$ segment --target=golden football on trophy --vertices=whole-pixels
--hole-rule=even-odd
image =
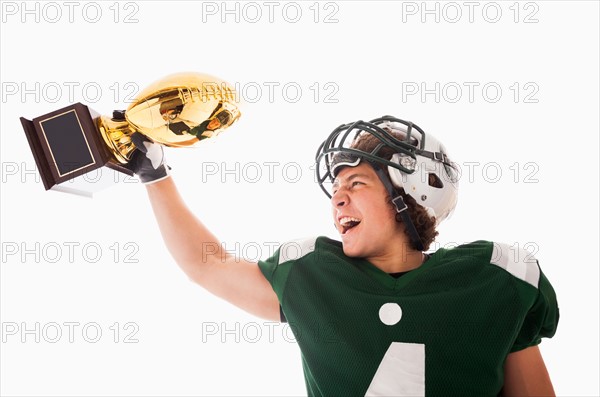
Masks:
[[[236,102],[235,91],[228,83],[213,76],[195,73],[181,73],[168,76],[154,83],[138,94],[134,102],[129,106],[124,115],[125,121],[103,116],[98,120],[98,129],[115,157],[122,163],[126,163],[130,158],[130,154],[135,148],[128,137],[131,133],[138,131],[153,141],[171,147],[188,147],[197,145],[200,141],[217,135],[228,127],[240,117],[240,112]]]

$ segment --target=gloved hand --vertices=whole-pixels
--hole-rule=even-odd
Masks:
[[[136,148],[130,161],[126,166],[130,169],[138,176],[142,183],[147,184],[155,183],[170,176],[170,167],[165,164],[165,158],[162,145],[157,144],[152,142],[139,132],[135,132],[130,136]]]

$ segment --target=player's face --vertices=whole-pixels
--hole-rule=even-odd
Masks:
[[[213,118],[215,119],[211,120],[207,127],[207,129],[212,131],[220,127],[221,125],[221,123],[219,119],[217,118]]]
[[[395,219],[395,210],[389,201],[387,191],[372,167],[365,162],[355,167],[345,167],[339,173],[333,185],[332,207],[335,225],[341,237],[345,254],[352,257],[363,257],[368,259],[378,257],[383,257],[391,252],[390,248],[404,237],[400,225]]]

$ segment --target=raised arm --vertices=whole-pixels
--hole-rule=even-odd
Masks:
[[[263,318],[275,321],[279,321],[279,303],[276,295],[256,263],[237,258],[224,251],[220,242],[187,207],[178,192],[172,176],[155,183],[146,185],[149,198],[161,232],[166,245],[176,262],[189,278],[209,291],[248,312]]]
[[[277,297],[269,283],[260,270],[257,263],[234,257],[223,250],[220,242],[200,221],[188,208],[178,192],[172,177],[168,175],[168,169],[163,163],[162,148],[155,144],[136,142],[136,146],[142,150],[136,154],[131,166],[146,186],[148,195],[162,235],[168,249],[177,263],[190,279],[214,294],[250,313],[269,320],[279,321],[279,305]]]

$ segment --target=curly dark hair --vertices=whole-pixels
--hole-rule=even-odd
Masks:
[[[436,224],[435,217],[430,216],[425,208],[417,203],[415,199],[404,192],[404,188],[399,190],[408,208],[409,215],[423,244],[423,250],[428,250],[431,244],[439,234],[435,228]],[[357,136],[351,146],[352,148],[370,153],[382,142],[372,134],[364,133]],[[389,161],[394,153],[393,149],[386,146],[382,148],[378,151],[378,155]],[[405,231],[411,247],[416,250],[420,250]],[[383,128],[389,133],[400,139],[404,138],[399,133]],[[402,223],[400,214],[396,214],[396,220]],[[388,201],[392,206],[392,198],[388,196]]]

